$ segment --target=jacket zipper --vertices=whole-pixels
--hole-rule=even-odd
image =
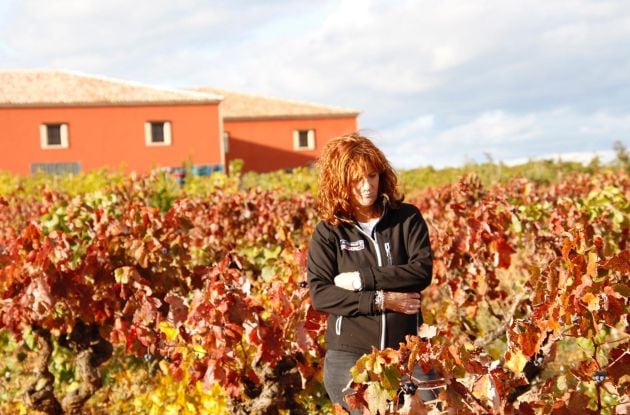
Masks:
[[[393,261],[392,260],[390,243],[388,242],[387,241],[384,245],[386,253],[388,264],[389,266],[393,265]]]
[[[374,229],[373,233],[375,237],[373,239],[370,235],[365,232],[357,225],[355,225],[358,230],[362,233],[367,236],[369,240],[373,243],[376,252],[377,260],[377,265],[381,268],[383,264],[378,242],[378,238]],[[386,321],[386,311],[383,311],[381,315],[381,325],[380,344],[380,348],[382,351],[385,347]],[[388,256],[388,260],[392,261],[391,260],[389,251],[387,252]],[[389,249],[389,244],[387,242],[386,249]],[[375,230],[378,224],[378,223],[374,225]]]
[[[385,250],[388,263],[389,266],[393,265],[393,262],[391,252],[391,246],[389,242],[385,242],[384,245]],[[416,326],[417,330],[416,331],[416,335],[418,335],[419,331],[420,319],[419,321],[420,312],[416,313]]]

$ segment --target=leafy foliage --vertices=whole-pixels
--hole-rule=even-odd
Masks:
[[[553,186],[542,186],[517,178],[504,187],[485,188],[476,176],[466,176],[459,183],[428,192],[417,202],[430,223],[435,256],[434,282],[424,293],[425,317],[435,332],[423,342],[413,336],[397,351],[375,351],[374,356],[387,357],[392,371],[411,377],[411,368],[418,365],[436,370],[443,385],[439,400],[443,409],[452,409],[459,413],[497,413],[518,411],[525,413],[586,413],[614,413],[614,406],[625,402],[630,381],[626,374],[611,378],[609,373],[630,362],[628,327],[628,292],[627,277],[630,273],[630,253],[627,249],[629,222],[628,176],[606,174],[593,176],[579,175]],[[368,369],[355,375],[357,393],[353,399],[364,404],[373,414],[387,402],[396,408],[398,384],[381,378],[378,383],[383,390],[381,394],[370,394],[365,387],[374,381],[365,379]],[[568,362],[559,350],[577,349],[582,350]]]
[[[182,188],[173,185],[166,176],[129,177],[79,194],[48,185],[37,189],[5,190],[0,198],[0,345],[9,358],[0,367],[14,389],[2,391],[1,411],[27,411],[15,391],[27,389],[27,372],[21,369],[39,349],[33,328],[51,333],[54,341],[51,370],[56,394],[70,394],[82,380],[72,360],[82,352],[72,342],[79,326],[92,327],[103,340],[115,347],[114,357],[101,367],[108,396],[98,391],[83,409],[96,412],[96,398],[113,413],[260,413],[290,411],[297,413],[330,412],[322,386],[324,316],[312,309],[304,283],[305,253],[316,219],[308,180],[300,192],[244,187],[245,177],[216,176],[209,181],[191,181]],[[397,350],[377,350],[361,359],[353,371],[355,393],[350,404],[377,413],[439,413],[438,407],[460,413],[556,413],[592,411],[610,414],[628,396],[628,352],[629,176],[619,173],[575,174],[550,184],[517,177],[491,187],[476,175],[469,175],[454,183],[416,191],[412,197],[429,223],[434,251],[434,282],[423,294],[426,326]],[[121,399],[111,399],[116,384],[129,385],[140,377],[142,386],[134,395],[119,391]],[[416,366],[435,369],[438,379],[424,383],[413,378]],[[438,400],[425,404],[417,398],[419,389],[439,389]]]

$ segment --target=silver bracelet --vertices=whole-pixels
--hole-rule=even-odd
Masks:
[[[377,290],[375,295],[374,304],[377,311],[380,312],[384,311],[384,299],[385,301],[384,295],[384,291],[382,290]]]

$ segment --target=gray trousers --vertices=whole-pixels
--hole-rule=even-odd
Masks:
[[[324,386],[333,404],[338,403],[352,415],[359,415],[362,413],[357,410],[350,410],[343,398],[343,396],[353,391],[350,389],[346,390],[352,378],[350,370],[362,355],[358,353],[334,350],[327,350],[324,362]],[[422,381],[434,379],[435,375],[433,371],[425,374],[420,367],[417,367],[412,376]],[[434,400],[438,396],[439,390],[422,390],[418,392],[423,401],[427,401]]]

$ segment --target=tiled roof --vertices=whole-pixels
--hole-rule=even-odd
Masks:
[[[219,95],[185,90],[163,88],[109,78],[93,76],[62,70],[0,70],[0,107],[29,106],[57,106],[80,105],[92,106],[107,105],[147,105],[166,104],[211,103],[218,102],[223,98]]]
[[[224,97],[221,106],[222,115],[224,119],[231,120],[298,118],[342,117],[356,116],[361,112],[353,109],[321,105],[285,99],[281,99],[234,92],[211,87],[195,88],[196,91],[218,94]]]

